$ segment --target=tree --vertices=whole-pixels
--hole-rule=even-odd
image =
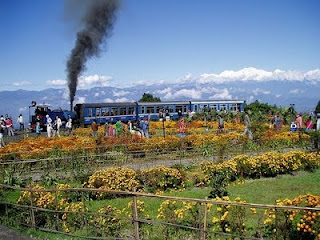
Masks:
[[[140,102],[161,102],[160,98],[158,97],[153,97],[153,95],[148,93],[144,93],[142,97],[139,101]]]
[[[319,101],[315,109],[315,113],[320,113],[320,101]]]

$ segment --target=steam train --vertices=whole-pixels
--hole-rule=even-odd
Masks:
[[[204,109],[219,111],[243,111],[245,101],[241,100],[210,100],[204,101],[177,101],[155,102],[132,102],[110,103],[90,103],[76,104],[74,111],[58,110],[51,111],[48,106],[42,105],[36,106],[35,114],[32,118],[32,127],[35,123],[35,118],[40,115],[42,120],[41,123],[45,125],[45,115],[48,114],[53,120],[58,115],[62,120],[63,122],[67,120],[69,116],[73,119],[73,123],[82,126],[90,125],[95,119],[98,123],[103,124],[107,122],[114,123],[119,120],[123,122],[134,121],[140,119],[147,118],[150,120],[159,120],[160,116],[169,118],[175,120],[182,116],[186,116],[189,114],[201,111]]]

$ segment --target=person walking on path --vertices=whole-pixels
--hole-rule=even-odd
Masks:
[[[24,122],[22,114],[20,114],[17,120],[17,123],[19,123],[19,128],[20,132],[22,130],[24,130]]]
[[[98,129],[98,125],[95,119],[94,119],[91,125],[91,128],[93,132],[92,131],[92,136],[95,137],[97,137]]]
[[[245,125],[245,129],[243,133],[243,135],[248,135],[249,140],[250,139],[254,138],[252,137],[252,133],[250,129],[251,121],[247,111],[246,109],[245,113],[245,117],[244,121]]]
[[[313,123],[312,118],[310,115],[306,123],[306,131],[314,129],[313,128]]]

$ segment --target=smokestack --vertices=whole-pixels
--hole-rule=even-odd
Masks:
[[[73,102],[70,102],[70,111],[73,111]]]
[[[89,0],[85,2],[89,5],[85,8],[85,15],[82,21],[83,25],[83,29],[77,33],[77,37],[75,45],[67,62],[67,74],[69,93],[71,111],[72,109],[73,103],[76,92],[78,80],[79,75],[85,70],[85,64],[88,59],[94,56],[98,56],[101,50],[100,47],[103,42],[105,42],[106,38],[110,36],[113,26],[115,19],[116,11],[119,6],[118,0]],[[84,1],[74,1],[78,4]]]

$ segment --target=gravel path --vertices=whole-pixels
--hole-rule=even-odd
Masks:
[[[34,239],[29,237],[23,236],[13,230],[8,228],[1,225],[0,226],[0,240],[32,240]]]

